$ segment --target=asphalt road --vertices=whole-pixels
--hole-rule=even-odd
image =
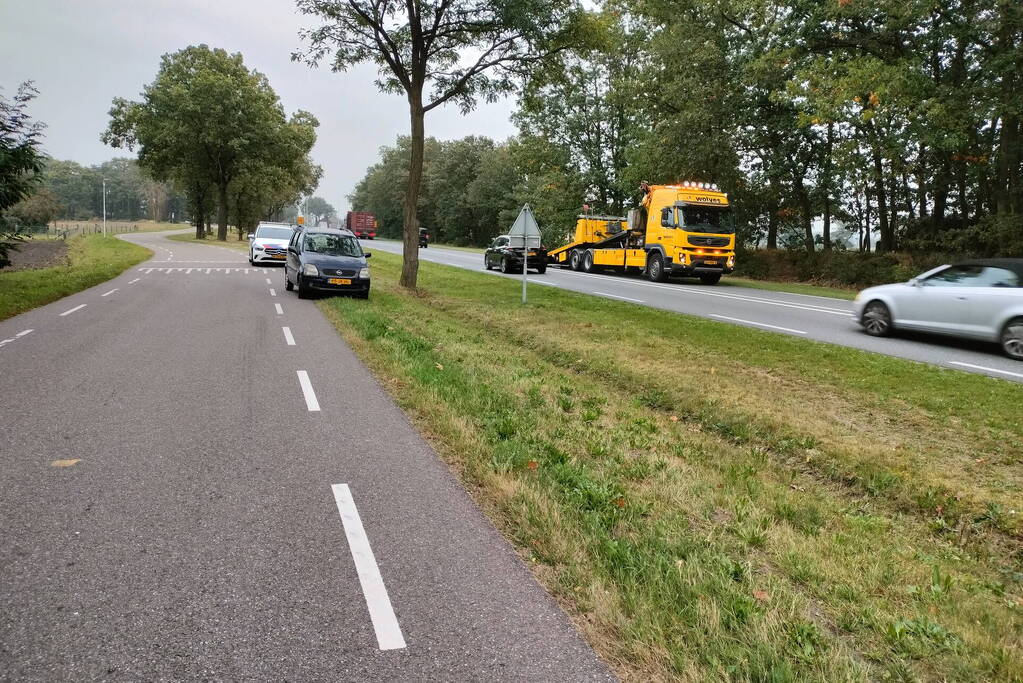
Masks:
[[[933,336],[901,334],[888,338],[877,338],[866,335],[852,316],[852,302],[833,298],[768,291],[730,285],[705,286],[687,279],[654,284],[641,276],[628,277],[609,274],[588,274],[551,266],[544,275],[529,273],[529,282],[716,320],[840,345],[936,365],[955,370],[978,373],[1016,382],[1023,382],[1023,363],[1004,357],[996,345]],[[418,251],[423,260],[485,272],[481,254],[432,246]],[[362,241],[364,249],[401,253],[402,243],[388,240]],[[488,271],[494,276],[520,279],[522,275],[503,275],[496,271]]]
[[[606,680],[612,677],[555,603],[314,305],[284,291],[281,269],[250,268],[239,251],[172,242],[155,233],[129,236],[158,255],[114,280],[0,323],[0,529],[0,680],[39,681],[73,680]]]

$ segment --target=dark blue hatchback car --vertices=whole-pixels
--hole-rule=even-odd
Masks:
[[[370,272],[366,259],[372,255],[363,251],[355,235],[347,230],[324,228],[305,228],[297,230],[289,242],[285,270],[285,288],[290,291],[297,288],[299,298],[307,298],[314,292],[330,292],[348,294],[361,298],[368,298],[370,287]]]

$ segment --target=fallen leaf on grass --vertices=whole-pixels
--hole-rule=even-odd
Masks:
[[[538,462],[535,460],[531,460],[527,462],[527,468],[530,470],[536,470],[538,467]]]
[[[50,465],[54,467],[70,467],[80,462],[80,459],[59,459],[51,462]]]
[[[678,417],[674,415],[673,415],[669,418],[671,422],[678,422]]]
[[[436,367],[439,370],[443,370],[444,368],[445,367],[441,364],[439,363],[435,363]]]
[[[752,594],[754,598],[761,602],[765,602],[769,601],[769,594],[765,591],[759,590],[755,590]]]
[[[624,508],[626,504],[625,498],[623,497],[619,497],[615,499],[614,503],[617,507],[622,508]]]

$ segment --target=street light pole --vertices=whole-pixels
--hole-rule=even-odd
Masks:
[[[105,177],[102,182],[103,182],[103,236],[106,236],[107,232],[106,215],[106,192]]]

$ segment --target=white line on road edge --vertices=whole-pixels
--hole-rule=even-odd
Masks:
[[[949,363],[952,365],[960,366],[983,371],[997,373],[1019,378],[1023,378],[1023,374],[982,366],[961,362],[950,361]]]
[[[308,376],[308,372],[300,369],[297,373],[301,388],[309,411],[314,412],[320,411],[320,407],[314,391]]]
[[[140,280],[142,278],[137,278],[131,281],[127,283],[129,284],[132,284]]]
[[[276,292],[274,288],[270,288],[269,291],[271,296],[276,296]]]
[[[617,295],[604,292],[597,291],[593,291],[593,294],[612,298],[624,300],[637,303],[643,303],[643,301],[638,299]]]
[[[281,304],[277,303],[275,303],[275,307],[277,315],[283,315],[283,310]]]
[[[87,304],[82,304],[60,314],[61,317],[66,316],[83,308],[87,306]]]
[[[34,331],[33,329],[28,329],[21,332],[20,332],[15,335],[16,338],[24,336]]]
[[[115,288],[101,295],[101,297],[105,297],[109,295],[114,293],[114,292],[118,291],[118,288]]]
[[[406,644],[392,607],[388,594],[348,484],[333,484],[332,489],[334,496],[367,605],[380,650],[388,650],[405,648]]]
[[[295,341],[291,332],[290,327],[284,326],[282,328],[287,345],[292,346],[296,346]]]
[[[270,278],[266,278],[266,283],[268,284],[272,284],[272,280]]]
[[[720,319],[747,324],[767,328],[798,334],[807,334],[807,332],[799,330],[772,325],[748,320],[725,316],[715,314],[711,314],[710,317]]]

